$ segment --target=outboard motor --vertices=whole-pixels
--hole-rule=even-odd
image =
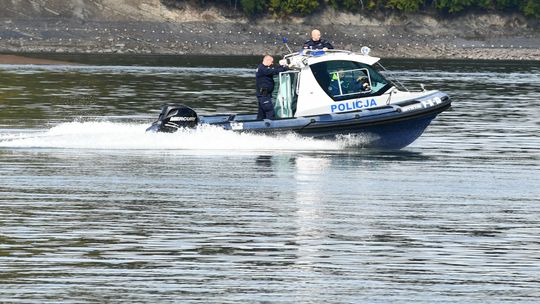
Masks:
[[[195,128],[199,121],[197,113],[192,109],[184,105],[164,105],[162,109],[157,121],[156,121],[145,131],[162,132],[172,133],[181,128]]]

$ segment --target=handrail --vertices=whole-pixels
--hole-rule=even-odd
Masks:
[[[386,72],[389,77],[388,79],[394,86],[409,92],[408,88],[399,81],[396,77],[392,75],[392,72],[391,72],[384,67],[380,62],[377,62],[377,66],[378,65]]]
[[[288,54],[283,57],[286,58],[292,57],[298,55],[308,57],[314,57],[319,55],[311,54],[312,53],[318,52],[331,53],[339,53],[354,54],[355,52],[349,50],[329,49],[325,50],[319,49],[302,49],[300,51]]]

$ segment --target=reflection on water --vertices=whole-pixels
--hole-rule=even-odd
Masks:
[[[205,130],[197,134],[167,134],[147,138],[143,130],[155,116],[163,99],[176,97],[208,112],[254,110],[252,79],[244,64],[236,68],[122,68],[93,66],[81,68],[1,67],[0,102],[0,294],[3,302],[107,302],[258,303],[262,302],[313,303],[533,303],[538,300],[540,229],[538,197],[540,146],[538,135],[540,100],[539,67],[532,64],[426,61],[421,64],[397,62],[386,64],[413,87],[442,88],[454,98],[453,109],[440,115],[418,141],[404,151],[363,150],[344,142],[316,141],[290,137],[240,136]]]

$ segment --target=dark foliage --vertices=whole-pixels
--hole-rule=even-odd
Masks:
[[[477,10],[515,12],[520,12],[527,16],[540,19],[540,0],[191,0],[190,3],[201,6],[214,5],[229,7],[232,9],[240,10],[247,16],[251,17],[262,14],[272,14],[276,17],[284,17],[292,15],[298,15],[303,16],[308,15],[314,12],[320,7],[325,5],[334,7],[339,10],[354,12],[369,10],[394,10],[408,12],[417,12],[429,8],[435,8],[440,11],[450,14],[465,12],[468,10]],[[162,0],[165,4],[172,5],[187,2],[178,0]]]

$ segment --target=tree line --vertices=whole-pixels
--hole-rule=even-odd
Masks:
[[[304,16],[308,15],[325,6],[331,6],[338,10],[352,12],[362,12],[392,10],[406,12],[416,12],[427,10],[434,9],[442,13],[451,15],[474,10],[502,12],[520,12],[527,16],[540,19],[540,0],[190,0],[188,1],[200,6],[213,5],[223,6],[233,8],[240,11],[245,15],[249,17],[255,17],[259,15],[271,14],[275,17],[284,17],[293,15]],[[161,0],[169,4],[174,3],[186,2],[179,0]]]

